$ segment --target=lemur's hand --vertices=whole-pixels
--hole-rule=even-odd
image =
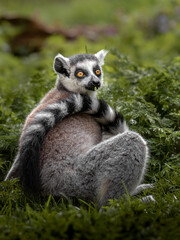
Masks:
[[[94,116],[97,122],[101,124],[103,126],[103,130],[106,132],[108,132],[114,135],[115,134],[121,133],[128,130],[128,128],[126,124],[126,122],[122,114],[118,113],[108,104],[103,100],[88,96],[89,95],[81,95],[82,99],[81,98],[82,108],[81,112],[84,112]]]

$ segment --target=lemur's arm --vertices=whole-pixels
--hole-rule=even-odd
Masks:
[[[128,125],[127,127],[126,122],[122,114],[121,113],[117,113],[114,109],[103,100],[93,99],[91,99],[92,103],[91,103],[93,111],[95,111],[95,113],[91,112],[91,109],[88,113],[87,111],[88,114],[92,114],[95,118],[97,122],[99,122],[102,126],[102,141],[103,141],[119,133],[122,133],[128,130]]]
[[[27,126],[24,130],[21,137],[20,141],[19,150],[16,160],[19,164],[18,163],[20,181],[24,186],[27,191],[34,193],[39,191],[40,187],[40,182],[39,155],[42,144],[45,137],[48,132],[58,123],[68,116],[76,113],[81,112],[87,113],[93,115],[100,124],[103,125],[106,130],[114,134],[125,131],[126,124],[123,116],[118,114],[105,102],[89,96],[87,95],[73,94],[68,98],[59,100],[52,104],[50,104],[44,109],[36,113],[33,120]]]

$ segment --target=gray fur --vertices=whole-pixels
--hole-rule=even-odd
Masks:
[[[69,58],[70,62],[71,67],[72,66],[77,65],[78,62],[82,62],[86,60],[91,61],[96,61],[96,62],[98,61],[97,57],[94,56],[96,55],[90,54],[78,54],[74,55]]]
[[[101,67],[104,63],[104,59],[107,53],[107,51],[106,50],[102,50],[94,54],[80,54],[74,55],[68,58],[65,57],[60,54],[57,55],[54,60],[54,69],[58,76],[56,84],[56,88],[61,89],[62,85],[66,90],[73,92],[95,96],[96,96],[96,92],[91,89],[89,89],[89,86],[93,81],[98,83],[98,87],[96,88],[100,89],[103,83],[103,72]],[[75,73],[77,68],[86,70],[88,74],[85,78],[79,79],[75,76]],[[93,71],[94,66],[98,66],[98,67],[101,71],[101,75],[97,77]]]
[[[63,196],[81,198],[87,201],[98,201],[99,207],[107,203],[109,198],[116,198],[127,193],[134,195],[147,188],[152,188],[151,184],[141,184],[146,171],[148,160],[148,148],[145,140],[139,134],[129,130],[122,115],[118,115],[113,108],[106,103],[96,98],[96,91],[87,89],[87,85],[95,76],[99,82],[101,88],[103,81],[103,73],[99,77],[94,75],[93,68],[98,64],[100,71],[105,57],[108,51],[102,50],[93,55],[89,54],[79,54],[67,58],[59,54],[55,57],[54,64],[54,69],[58,76],[56,86],[60,94],[69,93],[71,97],[60,100],[55,100],[34,115],[32,122],[23,129],[18,154],[5,180],[19,176],[19,166],[22,160],[20,156],[21,152],[21,148],[26,149],[29,145],[33,146],[34,137],[39,136],[44,139],[40,156],[40,171],[41,191],[45,194],[52,194],[55,196]],[[85,79],[79,80],[75,77],[76,67],[86,69],[89,75]],[[39,104],[46,100],[46,96]]]
[[[43,188],[47,190],[48,188],[48,194],[58,195],[62,193],[69,197],[76,197],[85,199],[87,201],[98,201],[99,207],[107,203],[109,198],[117,198],[121,195],[126,194],[126,190],[130,194],[132,194],[142,180],[145,167],[146,169],[148,154],[148,150],[145,141],[142,141],[142,137],[137,133],[128,131],[122,134],[119,134],[95,146],[84,155],[74,160],[70,159],[64,163],[53,167],[53,170],[44,166],[41,172],[42,179],[47,179],[50,174],[51,176],[51,184],[48,182],[43,182]],[[69,171],[69,166],[73,165],[73,169]]]
[[[35,115],[34,120],[27,128],[23,130],[21,138],[22,142],[20,148],[26,146],[28,147],[34,140],[35,136],[42,136],[44,139],[45,135],[46,129],[45,130],[44,121],[46,124],[46,128],[53,128],[56,122],[62,121],[66,116],[70,115],[68,111],[68,103],[72,102],[74,106],[74,110],[73,113],[71,111],[71,115],[79,112],[82,112],[84,96],[79,94],[73,94],[70,99],[59,101],[55,103],[51,104],[45,109],[39,112]],[[98,117],[96,117],[96,121],[100,123],[104,123],[107,125],[112,122],[116,119],[116,115],[114,109],[113,109],[108,105],[105,102],[105,106],[107,105],[107,108],[105,112],[102,116]],[[100,110],[99,107],[100,104],[98,99],[97,99],[90,96],[87,98],[90,100],[90,104],[89,109],[84,112],[86,113],[92,115],[96,113]],[[10,179],[12,175],[18,167],[19,161],[19,154],[18,154],[14,161],[14,163],[11,168],[6,178],[4,179],[6,180]],[[113,129],[114,132],[116,128],[116,134],[119,133],[119,129],[125,129],[126,125],[126,121],[119,121],[118,124],[114,130],[114,126]],[[53,111],[56,110],[56,116],[50,111]],[[111,131],[111,128],[108,130]]]
[[[109,52],[105,50],[102,50],[98,52],[94,55],[95,54],[77,54],[70,57],[69,56],[70,64],[71,66],[76,65],[77,65],[77,63],[85,61],[85,60],[98,62],[101,65],[105,64],[104,63],[104,59],[106,55]]]

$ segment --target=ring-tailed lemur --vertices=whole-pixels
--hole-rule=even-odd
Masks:
[[[148,149],[145,140],[138,134],[128,130],[127,126],[122,114],[118,114],[105,101],[97,99],[96,94],[98,89],[102,86],[103,78],[102,67],[107,51],[102,50],[95,54],[79,54],[66,58],[59,54],[54,58],[54,69],[58,76],[55,88],[50,91],[40,102],[38,106],[34,109],[26,119],[19,143],[19,148],[18,153],[10,170],[5,180],[18,177],[27,191],[34,193],[40,191],[44,194],[51,194],[55,196],[65,195],[69,197],[74,197],[81,198],[87,201],[92,201],[97,200],[100,206],[107,202],[109,198],[116,198],[127,191],[132,195],[152,185],[139,185],[143,178],[146,169],[148,158]],[[104,140],[108,135],[108,139]]]

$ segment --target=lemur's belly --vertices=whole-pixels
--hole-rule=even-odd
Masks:
[[[100,125],[89,115],[85,114],[77,114],[70,117],[66,118],[60,123],[55,126],[46,136],[43,144],[40,156],[40,162],[41,166],[48,163],[49,161],[53,161],[53,162],[73,159],[86,152],[95,145],[101,141],[102,137]]]

